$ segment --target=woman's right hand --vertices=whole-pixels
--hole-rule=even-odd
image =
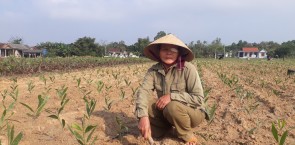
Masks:
[[[151,137],[151,133],[150,122],[148,117],[141,117],[139,121],[138,127],[140,131],[142,136],[146,139],[149,139],[147,138]]]

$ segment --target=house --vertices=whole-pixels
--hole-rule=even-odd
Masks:
[[[242,51],[238,51],[238,58],[267,58],[267,53],[263,48],[260,52],[259,49],[256,47],[245,47],[241,49],[243,50]]]
[[[2,43],[0,43],[0,57],[6,57],[10,56],[21,57],[35,57],[42,56],[42,50],[37,50],[29,47],[29,46],[21,44]]]

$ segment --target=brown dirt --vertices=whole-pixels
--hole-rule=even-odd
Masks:
[[[43,73],[47,81],[46,86],[40,79],[40,75],[22,76],[17,76],[17,82],[19,93],[18,100],[13,111],[14,113],[10,121],[15,127],[15,132],[23,132],[23,137],[20,143],[22,145],[38,145],[41,143],[45,145],[72,145],[79,144],[66,126],[63,130],[60,123],[56,120],[48,117],[51,113],[56,111],[59,106],[60,102],[55,90],[60,88],[64,85],[68,87],[67,96],[70,100],[60,115],[61,118],[65,119],[67,126],[75,122],[80,124],[86,109],[83,99],[83,93],[77,88],[77,79],[81,77],[81,82],[80,87],[87,91],[91,91],[87,98],[95,98],[97,102],[95,110],[87,124],[97,125],[94,135],[98,139],[94,144],[149,144],[139,134],[137,127],[137,121],[134,115],[134,98],[132,94],[133,90],[139,86],[146,71],[153,63],[145,63],[147,64],[126,65],[83,70],[59,73]],[[271,132],[271,124],[279,119],[285,119],[287,123],[286,128],[290,128],[295,126],[295,76],[289,76],[277,72],[285,70],[287,66],[279,66],[276,71],[272,71],[277,65],[270,65],[263,61],[260,65],[265,65],[266,70],[247,62],[233,62],[203,61],[194,63],[199,66],[203,84],[205,89],[211,88],[209,102],[210,106],[217,103],[217,109],[214,120],[211,124],[204,122],[196,129],[196,134],[199,140],[200,144],[215,145],[227,145],[231,144],[246,145],[265,145],[276,144]],[[48,94],[50,98],[39,118],[32,118],[28,116],[29,110],[18,102],[26,103],[34,109],[37,107],[38,101],[37,96],[43,93],[51,87]],[[217,72],[226,73],[228,77],[235,75],[240,79],[235,87],[228,87],[219,77]],[[0,90],[2,94],[6,88],[11,93],[12,77],[0,77]],[[156,143],[171,145],[183,144],[182,141],[170,135],[161,140],[156,140]],[[118,137],[118,124],[116,121],[116,116],[122,119],[124,126],[128,127],[128,133]],[[243,98],[235,92],[238,85],[243,87],[244,92],[252,92],[249,98]],[[290,145],[295,145],[295,130],[290,130],[287,138],[286,143]],[[96,82],[101,81],[108,87],[112,86],[108,93],[103,87],[103,91],[99,93],[96,88]],[[106,110],[105,97],[109,97],[113,102],[112,106],[110,110]],[[3,144],[7,144],[6,131],[1,130],[0,135]],[[35,86],[31,94],[29,93],[27,83],[32,81]],[[11,97],[7,96],[5,102],[6,105],[12,101]],[[251,105],[259,104],[256,109],[251,109]],[[122,99],[121,90],[125,92],[125,97]],[[132,81],[129,87],[125,81]],[[49,79],[54,77],[54,82]],[[1,114],[3,111],[3,107],[1,107]],[[278,80],[277,84],[274,79]]]

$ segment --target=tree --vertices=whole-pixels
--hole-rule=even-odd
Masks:
[[[101,56],[103,50],[99,49],[101,48],[97,46],[99,45],[95,43],[95,38],[88,37],[84,36],[86,37],[80,38],[75,42],[72,44],[71,45],[79,49],[80,50],[80,54],[77,55],[81,56],[85,56],[87,55],[94,56]]]
[[[9,41],[10,43],[15,44],[23,44],[23,39],[19,37],[11,37]]]
[[[295,40],[291,40],[293,41],[290,41],[282,43],[282,44],[279,48],[275,50],[275,54],[282,58],[287,57],[295,57]]]
[[[210,53],[213,54],[214,54],[215,57],[215,59],[218,53],[223,53],[224,48],[222,43],[221,42],[221,38],[218,38],[218,37],[214,40],[213,40],[209,46]]]
[[[150,43],[149,38],[150,37],[145,37],[147,38],[138,38],[138,41],[127,49],[132,49],[134,53],[135,51],[137,55],[139,53],[140,57],[141,56],[143,55],[143,51],[146,46]]]
[[[166,33],[163,31],[159,31],[161,32],[158,32],[156,36],[155,35],[154,40],[156,40],[164,36],[166,36]]]

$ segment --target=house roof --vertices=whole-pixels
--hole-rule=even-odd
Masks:
[[[23,50],[23,53],[42,53],[42,50]]]
[[[21,50],[28,50],[31,48],[29,46],[21,44],[7,44],[11,47],[10,48]]]
[[[259,52],[258,48],[256,47],[245,47],[241,49],[243,50],[241,51],[246,52]]]
[[[29,46],[21,44],[17,44],[5,43],[0,43],[0,48],[5,49],[10,49],[25,50],[30,50],[31,48]]]

